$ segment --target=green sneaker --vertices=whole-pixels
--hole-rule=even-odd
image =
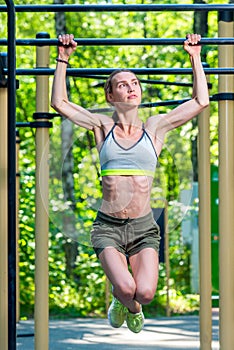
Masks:
[[[129,329],[130,330],[135,333],[138,333],[143,329],[144,325],[144,315],[142,311],[142,309],[140,312],[135,314],[130,312],[127,313],[127,317],[126,319],[127,325]]]
[[[108,310],[108,318],[109,322],[112,327],[117,328],[121,327],[125,320],[127,312],[127,308],[123,305],[120,302],[120,301],[115,298],[113,298],[113,300]]]

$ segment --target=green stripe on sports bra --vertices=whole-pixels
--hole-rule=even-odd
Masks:
[[[105,169],[101,171],[101,176],[105,176],[122,175],[132,175],[149,176],[154,177],[154,172],[149,170],[133,169]]]

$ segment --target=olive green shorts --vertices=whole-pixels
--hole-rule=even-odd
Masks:
[[[95,252],[97,256],[107,247],[114,247],[120,252],[129,257],[137,253],[143,249],[150,247],[155,249],[158,253],[160,241],[160,229],[158,225],[154,220],[152,212],[143,217],[132,219],[122,219],[110,216],[99,211],[93,225],[91,232],[91,241]]]

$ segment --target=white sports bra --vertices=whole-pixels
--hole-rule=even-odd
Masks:
[[[150,137],[144,128],[144,125],[142,128],[143,132],[141,137],[135,144],[128,148],[125,148],[119,144],[115,138],[114,133],[115,124],[106,137],[101,148],[99,153],[101,168],[101,176],[116,175],[131,175],[154,176],[155,170],[157,163],[157,156],[155,148]]]

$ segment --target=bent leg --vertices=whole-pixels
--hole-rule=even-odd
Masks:
[[[156,291],[158,279],[158,273],[159,263],[158,254],[155,249],[151,248],[143,248],[139,253],[135,254],[129,258],[130,263],[132,270],[133,276],[136,286],[136,290],[135,299],[141,304],[147,304],[151,302],[154,297]]]
[[[107,247],[100,253],[99,257],[101,264],[106,275],[110,281],[113,287],[113,295],[125,306],[132,312],[139,312],[140,308],[139,303],[135,299],[136,288],[136,284],[133,277],[129,271],[127,261],[125,256],[113,247]]]

